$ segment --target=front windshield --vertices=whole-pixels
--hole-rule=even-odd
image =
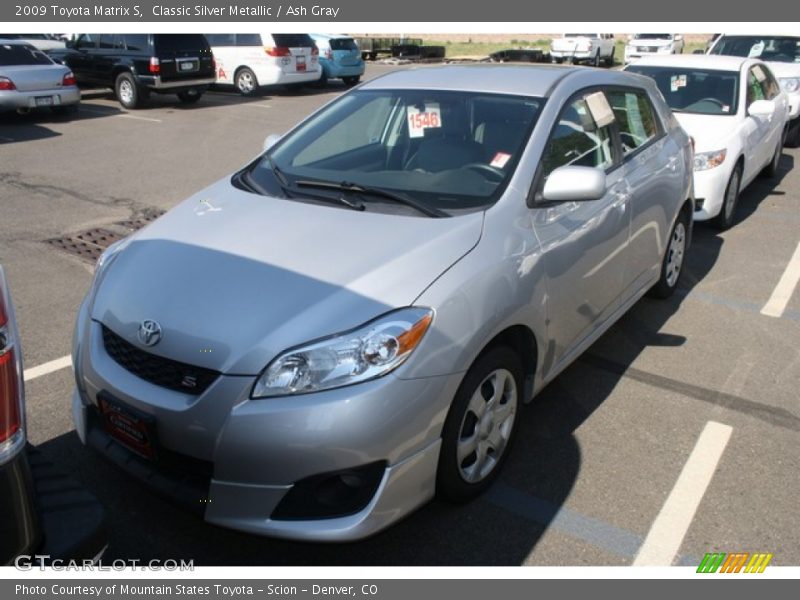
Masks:
[[[343,184],[347,187],[375,188],[408,197],[435,210],[444,211],[472,210],[489,205],[499,197],[511,177],[544,102],[541,98],[457,91],[413,90],[358,90],[344,96],[321,111],[249,167],[245,177],[260,193],[298,198],[319,183]],[[385,199],[361,196],[360,200],[368,200],[366,209]],[[319,184],[313,193],[321,193]]]
[[[654,79],[661,93],[672,110],[676,112],[715,115],[731,115],[736,113],[738,104],[738,72],[727,71],[648,66],[636,64],[627,68],[628,71],[648,76]]]
[[[641,34],[635,34],[633,39],[642,40],[668,40],[672,38],[672,34],[662,33],[645,33]]]
[[[726,55],[756,58],[766,61],[793,63],[800,63],[800,37],[782,36],[725,36],[711,49],[710,54]]]

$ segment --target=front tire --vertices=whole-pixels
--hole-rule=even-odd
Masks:
[[[117,99],[122,106],[127,109],[135,109],[140,107],[146,98],[147,94],[136,82],[132,74],[127,72],[123,72],[118,75],[115,82],[115,91]]]
[[[443,429],[442,442],[437,473],[437,494],[453,502],[462,503],[472,499],[486,490],[497,476],[506,458],[514,436],[517,413],[523,388],[523,368],[519,356],[508,347],[499,346],[489,350],[479,357],[468,371],[455,396]]]
[[[732,174],[726,187],[723,205],[718,216],[714,219],[713,223],[716,228],[721,231],[727,230],[734,224],[735,216],[735,209],[738,201],[740,190],[742,169],[741,164],[737,164]]]
[[[683,271],[683,267],[689,236],[689,217],[686,212],[682,210],[675,223],[671,232],[665,254],[662,260],[660,278],[650,291],[649,295],[656,298],[665,299],[671,296],[677,288]]]
[[[762,170],[761,174],[768,178],[774,178],[777,174],[781,156],[783,149],[783,143],[784,137],[782,131],[776,147],[775,152],[769,164]]]
[[[800,147],[800,117],[793,120],[790,124],[789,130],[785,140],[785,146],[792,148]]]
[[[612,52],[611,52],[610,56],[605,59],[605,64],[607,68],[611,68],[614,64],[615,48],[612,48]]]

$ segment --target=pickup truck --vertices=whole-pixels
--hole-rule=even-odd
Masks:
[[[586,62],[598,68],[603,61],[608,68],[614,65],[615,40],[613,34],[591,33],[567,33],[560,37],[552,40],[550,53],[552,62],[556,63],[569,62],[573,63]]]

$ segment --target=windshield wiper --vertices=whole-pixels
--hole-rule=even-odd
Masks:
[[[447,213],[434,207],[428,206],[408,196],[403,195],[380,188],[360,185],[345,181],[337,182],[306,180],[299,180],[294,182],[297,187],[312,187],[320,189],[330,189],[347,192],[377,196],[408,206],[430,217],[438,218],[447,217]]]

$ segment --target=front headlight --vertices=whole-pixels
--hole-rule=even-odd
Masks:
[[[796,77],[791,77],[789,78],[779,78],[780,84],[784,91],[788,93],[794,93],[800,91],[800,78]]]
[[[382,376],[400,366],[420,343],[432,322],[433,310],[426,308],[410,307],[391,312],[356,329],[285,352],[272,361],[260,375],[253,388],[251,398],[255,399],[307,393],[346,386]]]
[[[714,151],[710,152],[696,153],[694,157],[694,171],[700,171],[714,168],[722,164],[725,160],[727,151],[724,149],[722,150]]]

